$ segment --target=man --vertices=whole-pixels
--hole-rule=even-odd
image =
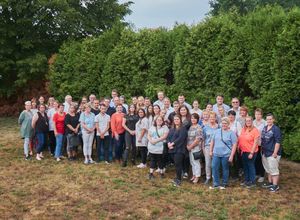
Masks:
[[[178,111],[180,106],[178,101],[174,101],[173,104],[174,111],[171,113],[170,113],[168,117],[169,125],[172,126],[174,118],[175,115],[180,113]]]
[[[262,153],[263,151],[262,158],[262,162],[266,172],[268,175],[268,183],[263,184],[263,188],[267,188],[272,192],[277,192],[279,189],[279,163],[281,156],[282,152],[281,141],[281,132],[279,127],[274,124],[275,119],[273,115],[274,114],[269,113],[266,118],[267,126],[265,126],[262,132],[261,137]]]
[[[115,105],[116,106],[120,104],[122,105],[122,112],[125,114],[127,114],[126,108],[123,106],[121,102],[119,97],[117,96],[115,96],[113,100],[113,101]]]
[[[72,102],[72,96],[70,95],[66,95],[65,97],[65,101],[63,105],[64,105],[64,112],[67,113],[69,112],[69,108]]]
[[[149,97],[145,97],[144,102],[144,106],[145,104],[146,109],[151,105],[151,101]]]
[[[89,105],[90,103],[93,109],[94,107],[94,101],[96,100],[96,96],[94,94],[90,94],[89,99]]]
[[[100,112],[99,105],[100,107],[100,101],[97,99],[96,98],[93,102],[93,105],[91,111],[92,112],[95,114],[96,117]]]
[[[131,98],[132,105],[133,104],[136,106],[138,102],[137,96],[134,96],[132,97]]]
[[[110,102],[110,107],[111,107],[115,108],[117,105],[114,101],[115,97],[118,97],[119,95],[118,91],[115,89],[114,88],[111,92],[111,96],[112,98]]]
[[[229,112],[230,107],[228,105],[224,104],[224,96],[219,94],[218,96],[217,94],[216,100],[216,104],[213,105],[213,110],[218,116],[219,114],[218,108],[222,106],[224,109],[227,115],[228,110]]]
[[[103,104],[106,106],[106,114],[108,114],[111,118],[112,114],[114,114],[116,112],[115,108],[111,107],[110,104],[110,98],[106,97],[105,96]]]
[[[165,98],[164,93],[163,91],[159,91],[157,94],[158,100],[153,103],[153,105],[159,105],[161,110],[162,109],[164,108],[164,96]]]
[[[238,119],[240,114],[240,102],[238,98],[237,97],[233,97],[235,98],[232,98],[231,104],[232,108],[229,110],[231,110],[235,111],[236,115],[236,119]]]
[[[125,96],[121,95],[119,98],[121,103],[126,110],[127,113],[128,111],[128,106],[125,102]]]
[[[181,95],[178,96],[178,100],[179,106],[184,105],[189,109],[190,112],[192,108],[192,106],[186,102],[185,101],[185,96],[181,94]]]
[[[166,111],[165,119],[168,119],[169,115],[173,112],[174,112],[174,108],[172,106],[171,108],[171,103],[169,98],[167,97],[165,97],[164,100],[164,108]]]

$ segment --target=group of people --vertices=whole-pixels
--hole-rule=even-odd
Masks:
[[[84,165],[102,161],[108,164],[114,161],[125,167],[129,161],[136,166],[137,157],[140,156],[141,163],[136,167],[145,169],[149,165],[149,180],[154,179],[157,175],[163,178],[168,167],[175,165],[176,175],[173,181],[173,186],[180,186],[183,179],[188,179],[195,184],[200,181],[202,167],[206,177],[204,184],[212,184],[211,189],[224,189],[228,186],[229,178],[236,179],[243,176],[242,186],[252,188],[256,186],[256,181],[263,183],[267,172],[267,181],[261,186],[273,192],[279,191],[279,163],[282,151],[281,142],[281,133],[279,127],[274,124],[275,116],[268,112],[264,121],[262,109],[257,108],[254,113],[254,118],[249,115],[247,106],[240,106],[239,98],[232,98],[231,107],[224,103],[224,98],[221,94],[216,96],[216,104],[207,104],[202,111],[199,107],[199,102],[195,99],[191,105],[186,102],[184,95],[179,95],[177,100],[171,104],[171,100],[160,90],[157,94],[158,100],[152,104],[150,99],[142,96],[132,97],[129,105],[126,104],[124,96],[119,96],[117,90],[112,90],[111,97],[98,99],[92,93],[88,98],[83,96],[79,103],[75,103],[70,95],[65,96],[65,103],[60,103],[51,96],[46,104],[44,97],[25,102],[25,110],[19,115],[19,123],[21,127],[21,134],[24,139],[24,152],[26,160],[30,159],[35,148],[37,161],[44,159],[43,152],[47,148],[58,162],[63,158],[63,153],[67,154],[69,160],[75,160],[78,155],[78,146],[82,146],[84,158]],[[94,143],[96,147],[96,155],[92,155]],[[192,175],[189,176],[190,166]],[[219,178],[222,173],[222,182]]]

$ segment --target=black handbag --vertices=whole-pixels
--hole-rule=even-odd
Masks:
[[[201,156],[201,151],[197,151],[199,152],[194,152],[193,154],[194,160],[200,160]]]
[[[68,136],[67,136],[69,140],[69,143],[71,147],[75,147],[79,145],[79,139],[78,135],[74,134],[68,134]]]

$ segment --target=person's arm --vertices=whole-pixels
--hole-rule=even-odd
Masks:
[[[254,142],[248,157],[250,159],[252,159],[256,149],[258,145],[259,139],[260,137],[259,132],[257,129],[254,135]],[[254,129],[256,129],[255,127]]]
[[[95,121],[95,126],[98,134],[99,132],[100,135],[101,137],[101,133],[99,125],[99,121],[97,120],[99,120],[96,116]]]
[[[232,145],[231,153],[229,158],[228,161],[231,162],[232,162],[236,151],[237,145],[237,137],[235,133],[233,131],[230,136],[231,140],[233,144]]]
[[[56,137],[58,133],[57,134],[56,122],[57,114],[54,114],[53,118],[52,122],[53,120],[54,133]]]
[[[150,134],[150,132],[148,132],[147,136],[148,140],[151,144],[155,144]]]
[[[154,141],[158,142],[156,143],[166,140],[168,136],[169,130],[165,129],[166,130],[164,134],[162,134],[164,135]]]
[[[201,139],[202,140],[203,140],[202,129],[197,129],[195,140],[189,145],[187,147],[188,150],[192,150],[193,149],[197,146],[199,145]]]
[[[103,137],[105,133],[109,131],[110,127],[110,120],[108,120],[107,123],[107,125],[105,129],[102,133],[103,135]]]
[[[179,131],[179,135],[173,142],[175,146],[184,141],[184,140],[187,136],[187,132],[185,128],[181,127]]]
[[[23,122],[25,117],[24,112],[24,110],[20,115],[18,119],[18,123],[20,126]]]
[[[131,134],[132,134],[132,130],[127,127],[126,124],[126,118],[124,117],[122,122],[122,126],[125,130]]]
[[[38,119],[38,115],[39,114],[35,113],[32,119],[32,128],[35,129],[36,123]]]
[[[213,155],[214,143],[214,139],[212,139],[210,143],[210,157],[214,156]]]
[[[280,149],[281,137],[281,133],[279,128],[276,128],[274,133],[275,139],[276,145],[275,143],[274,151],[272,155],[274,158],[277,158],[279,149]]]

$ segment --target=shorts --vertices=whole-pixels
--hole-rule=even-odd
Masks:
[[[279,163],[281,156],[277,156],[277,158],[272,157],[274,156],[266,157],[263,155],[262,156],[262,163],[264,168],[267,173],[273,176],[279,175]]]

